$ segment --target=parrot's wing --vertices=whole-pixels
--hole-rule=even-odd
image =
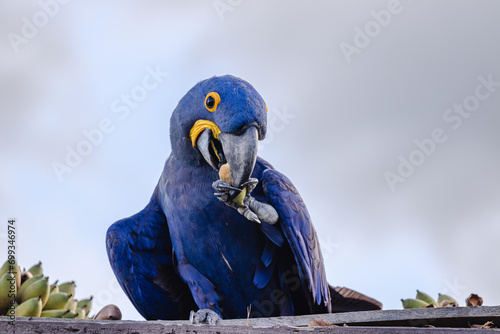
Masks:
[[[121,286],[138,311],[147,319],[188,319],[190,310],[197,309],[188,287],[176,273],[173,261],[171,240],[165,215],[153,196],[149,204],[140,212],[128,218],[123,219],[111,225],[107,232],[106,241],[108,256],[113,270]]]
[[[293,253],[301,281],[306,282],[308,288],[312,296],[313,300],[317,305],[324,304],[329,312],[331,311],[331,305],[329,287],[327,281],[318,239],[310,218],[308,211],[300,195],[290,180],[284,175],[273,169],[267,169],[262,174],[261,183],[264,194],[268,201],[277,211],[280,217],[279,223]]]

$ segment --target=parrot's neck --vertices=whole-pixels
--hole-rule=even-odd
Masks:
[[[199,167],[203,165],[208,165],[202,156],[194,146],[193,146],[191,141],[188,137],[184,136],[180,133],[171,133],[171,142],[172,154],[176,159],[178,161],[190,167]]]
[[[194,184],[206,183],[211,185],[214,181],[219,180],[219,174],[203,159],[199,160],[187,158],[186,156],[182,155],[178,156],[173,151],[165,163],[164,174],[167,172],[171,177],[175,175],[179,183]],[[192,148],[190,149],[194,150],[196,149]]]
[[[163,172],[158,185],[158,191],[155,195],[166,211],[166,205],[165,200],[179,198],[179,191],[184,193],[186,192],[191,194],[194,190],[199,203],[207,203],[216,199],[213,193],[212,183],[219,178],[218,173],[210,166],[206,163],[194,167],[178,157],[172,152],[165,164]],[[177,186],[173,187],[174,183]]]

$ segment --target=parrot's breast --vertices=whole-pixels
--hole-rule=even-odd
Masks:
[[[220,307],[227,310],[238,310],[230,317],[245,317],[247,311],[246,307],[251,303],[262,299],[264,290],[255,288],[253,281],[256,267],[264,249],[265,237],[257,224],[246,219],[234,209],[219,201],[214,195],[212,184],[218,177],[216,172],[211,173],[210,169],[201,167],[188,170],[177,165],[174,160],[170,165],[167,161],[166,172],[160,181],[160,193],[171,236],[172,244],[178,263],[185,261],[190,264],[204,276],[212,282],[221,298]]]

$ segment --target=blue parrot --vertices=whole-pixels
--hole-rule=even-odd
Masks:
[[[334,288],[328,285],[318,239],[305,204],[291,181],[263,159],[257,156],[258,141],[265,139],[267,124],[267,107],[262,97],[249,83],[237,77],[226,75],[207,79],[198,83],[182,98],[173,112],[170,122],[171,153],[164,166],[163,172],[149,202],[143,210],[133,216],[117,221],[109,227],[106,237],[107,252],[113,270],[121,286],[138,311],[147,319],[188,319],[215,323],[219,317],[226,318],[265,317],[356,310],[381,309],[381,303],[347,288]],[[222,168],[226,168],[226,178],[221,178]]]

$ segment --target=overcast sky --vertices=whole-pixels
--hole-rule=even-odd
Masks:
[[[169,118],[179,99],[197,82],[213,75],[232,74],[247,80],[260,92],[269,107],[269,136],[261,145],[260,154],[293,181],[306,202],[322,244],[328,279],[332,285],[348,286],[380,300],[386,309],[402,308],[400,299],[414,297],[416,288],[436,296],[438,292],[454,295],[462,305],[472,291],[483,297],[486,305],[500,305],[500,267],[494,263],[500,251],[500,113],[500,2],[492,0],[400,1],[138,1],[70,1],[56,6],[49,0],[34,2],[0,2],[0,227],[0,249],[6,249],[7,218],[17,218],[17,254],[20,265],[28,267],[41,259],[51,280],[77,280],[77,299],[94,294],[97,307],[113,302],[122,309],[124,319],[142,319],[117,285],[105,251],[105,231],[115,221],[138,212],[147,204],[170,151]],[[145,89],[142,81],[153,72],[155,80]],[[78,159],[72,151],[85,153]],[[94,144],[86,136],[94,134]]]

